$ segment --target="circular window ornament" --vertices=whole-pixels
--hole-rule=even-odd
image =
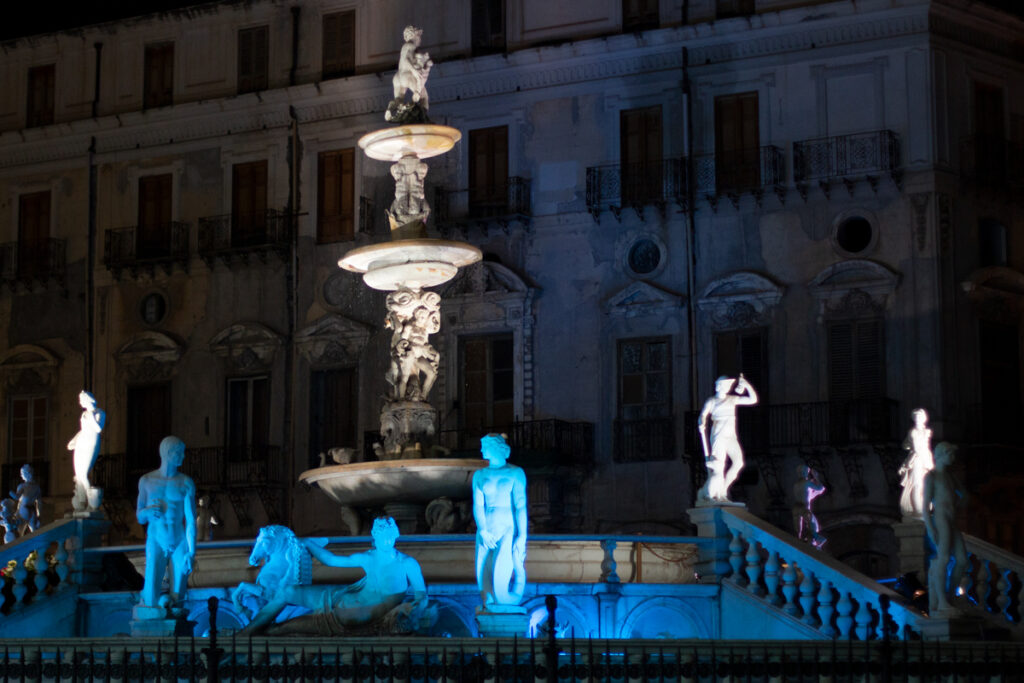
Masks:
[[[166,299],[160,292],[153,292],[144,296],[141,301],[139,311],[143,322],[148,325],[156,325],[163,321],[166,315],[168,306]]]
[[[841,254],[849,256],[860,256],[872,250],[877,242],[877,236],[876,221],[870,213],[862,211],[845,212],[836,218],[833,224],[832,239],[836,248]]]
[[[633,277],[647,279],[655,277],[665,268],[667,260],[667,250],[662,240],[651,234],[635,234],[619,243],[617,247],[619,262],[625,271]]]

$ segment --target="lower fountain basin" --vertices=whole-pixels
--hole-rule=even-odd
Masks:
[[[339,267],[352,272],[363,273],[366,284],[374,289],[392,291],[405,287],[416,289],[433,286],[446,282],[456,275],[458,268],[480,261],[482,254],[478,248],[462,242],[425,238],[398,240],[367,245],[349,251],[339,262]]]
[[[321,467],[305,471],[298,477],[301,482],[317,486],[332,499],[342,505],[356,507],[378,507],[394,503],[415,503],[424,504],[442,496],[454,499],[465,499],[471,497],[471,481],[474,472],[488,465],[484,459],[418,459],[369,462]]]

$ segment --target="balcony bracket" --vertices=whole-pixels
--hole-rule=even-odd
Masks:
[[[618,205],[610,205],[609,208],[612,213],[617,221],[621,223],[621,219],[622,207]]]
[[[641,222],[645,222],[644,209],[643,204],[639,203],[633,203],[632,207],[638,218]]]
[[[819,180],[819,186],[827,200],[831,198],[831,183],[827,180]]]
[[[283,498],[280,491],[267,485],[262,485],[257,488],[257,494],[263,507],[269,523],[283,523],[285,520]]]
[[[859,448],[841,448],[836,451],[843,466],[850,488],[850,494],[851,498],[864,498],[867,494],[867,490],[863,478],[863,459],[865,455],[864,451]]]
[[[599,207],[595,206],[590,209],[590,213],[595,223],[600,224],[600,214],[601,212]]]
[[[901,490],[900,477],[898,473],[904,454],[903,450],[896,448],[891,444],[874,444],[873,449],[881,464],[890,492],[895,494]]]
[[[787,188],[782,185],[775,185],[773,189],[781,205],[785,205],[786,201],[787,193]]]
[[[856,182],[853,178],[843,177],[842,181],[847,190],[850,197],[853,197],[855,192]]]
[[[898,190],[902,192],[904,187],[903,180],[903,173],[902,169],[895,169],[891,171],[890,175],[892,179]]]
[[[762,208],[763,203],[764,193],[763,188],[755,188],[752,192],[756,204],[758,208]],[[738,209],[738,204],[736,208]]]
[[[784,487],[780,475],[780,463],[782,456],[767,450],[755,452],[754,459],[763,477],[770,499],[770,504],[774,506],[786,504],[786,497]]]
[[[739,192],[728,192],[727,197],[733,205],[736,210],[739,210],[739,205],[741,196]],[[758,200],[758,204],[760,203]]]
[[[879,177],[868,174],[866,175],[866,179],[874,193],[877,194],[878,189]]]
[[[240,528],[246,528],[251,527],[253,521],[249,513],[249,506],[244,491],[236,488],[229,488],[227,491],[229,500],[237,518]]]
[[[705,195],[706,202],[708,202],[713,212],[717,214],[718,196],[714,194],[709,193]]]
[[[802,200],[806,205],[808,193],[808,188],[807,184],[803,183],[797,183],[796,188]]]

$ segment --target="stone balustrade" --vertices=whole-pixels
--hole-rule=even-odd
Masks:
[[[953,602],[960,609],[972,605],[1007,624],[1019,625],[1021,620],[1021,604],[1024,597],[1024,558],[1012,554],[994,545],[972,536],[964,535],[970,563],[961,586],[967,598],[965,606],[962,600]]]

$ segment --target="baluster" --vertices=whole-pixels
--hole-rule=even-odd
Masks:
[[[70,571],[68,562],[69,556],[65,546],[66,541],[63,539],[57,541],[56,553],[54,554],[55,564],[54,568],[59,580],[58,584],[58,588],[63,588],[67,581],[67,577]]]
[[[23,600],[28,591],[27,578],[28,572],[24,565],[25,557],[17,561],[12,576],[14,583],[12,587],[12,591],[14,598],[14,603],[12,607],[12,611],[22,608],[24,604]]]
[[[1012,581],[1009,576],[1010,570],[1006,569],[999,569],[999,577],[996,586],[996,596],[995,603],[999,613],[1010,621],[1011,617],[1008,611],[1011,602],[1010,591]]]
[[[862,599],[855,616],[856,626],[856,634],[859,640],[867,640],[869,636],[870,626],[872,619],[872,613],[868,604],[867,600]]]
[[[786,563],[783,573],[783,583],[782,592],[785,597],[785,602],[783,606],[783,610],[790,615],[796,616],[799,612],[799,608],[794,600],[798,592],[797,583],[797,574],[794,563],[790,561]]]
[[[608,583],[620,583],[620,578],[617,573],[617,563],[614,558],[614,554],[617,544],[616,540],[606,539],[599,542],[604,554],[601,565],[601,576],[600,581]]]
[[[741,571],[744,563],[743,552],[743,545],[740,536],[739,530],[730,530],[733,536],[729,546],[730,555],[729,562],[732,568],[732,578],[735,583],[742,585],[744,577]]]
[[[816,601],[815,594],[815,580],[812,573],[807,569],[803,567],[803,579],[800,585],[800,596],[799,600],[803,613],[802,622],[809,625],[816,625],[815,606]]]
[[[764,580],[767,591],[767,598],[770,604],[774,606],[780,606],[783,601],[778,592],[779,582],[779,564],[777,551],[771,550],[767,559],[765,566]]]
[[[47,570],[49,566],[47,558],[45,554],[45,548],[41,548],[35,552],[36,557],[35,562],[35,569],[33,577],[34,584],[36,588],[36,593],[33,599],[35,601],[46,597],[44,592],[48,585],[48,581]]]
[[[836,625],[842,638],[849,638],[854,619],[852,618],[853,605],[849,593],[845,591],[840,591],[840,599],[836,605],[837,613]]]
[[[746,561],[746,571],[748,578],[747,590],[751,593],[759,596],[763,594],[763,589],[760,585],[761,565],[761,556],[758,548],[758,544],[755,540],[750,540],[745,557]]]
[[[821,622],[820,631],[828,637],[832,638],[836,636],[837,632],[831,622],[833,614],[835,610],[833,606],[833,596],[831,582],[827,581],[822,581],[820,590],[818,594],[818,615]]]
[[[968,595],[972,583],[975,590],[979,607],[987,612],[990,611],[990,600],[992,597],[992,587],[993,569],[991,561],[978,557],[978,565],[977,572],[973,574],[968,573],[966,576],[966,581],[961,582],[967,584],[964,588],[964,596]],[[954,591],[954,600],[958,597],[956,594],[956,587],[953,587]]]

